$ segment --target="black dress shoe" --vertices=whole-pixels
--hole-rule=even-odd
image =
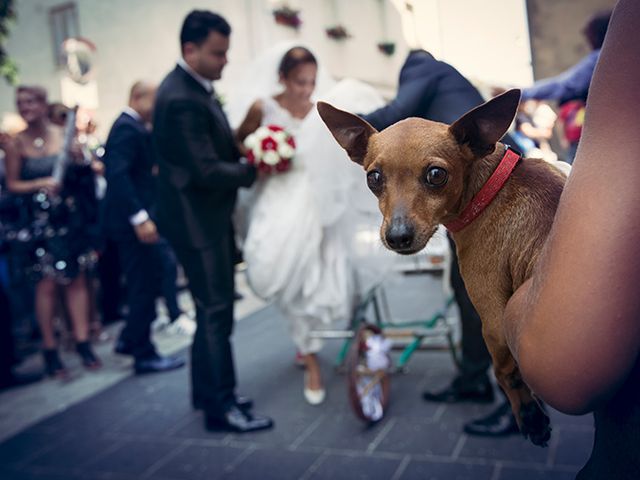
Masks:
[[[56,349],[46,349],[42,351],[45,363],[45,371],[48,376],[55,378],[66,379],[69,375],[68,371],[62,362]]]
[[[138,374],[155,373],[168,371],[180,368],[185,365],[184,359],[172,357],[164,357],[157,355],[147,358],[135,359],[134,365],[135,373]]]
[[[271,429],[274,424],[270,417],[253,415],[241,409],[234,405],[225,413],[223,418],[219,418],[206,414],[205,419],[205,428],[209,431],[216,431],[225,430],[240,433],[244,433],[262,430]]]
[[[470,422],[464,425],[464,430],[467,434],[481,436],[491,436],[496,437],[519,433],[519,429],[511,409],[509,402],[505,402],[499,406],[496,410],[487,416]]]
[[[494,399],[494,394],[493,387],[490,382],[478,384],[478,385],[470,389],[462,389],[453,385],[453,384],[444,390],[439,392],[433,392],[425,391],[422,396],[425,401],[434,402],[455,403],[464,402],[491,403]]]

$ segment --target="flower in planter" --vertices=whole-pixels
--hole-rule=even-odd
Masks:
[[[377,45],[379,51],[384,54],[388,56],[390,56],[394,54],[395,50],[395,43],[393,42],[379,42]]]
[[[286,5],[276,9],[272,12],[274,16],[276,23],[282,25],[297,29],[299,28],[302,22],[299,16],[299,11],[292,9]]]
[[[329,27],[325,30],[328,37],[337,40],[341,40],[352,37],[351,36],[343,25],[335,25],[335,26]]]

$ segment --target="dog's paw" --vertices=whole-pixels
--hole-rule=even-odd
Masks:
[[[534,445],[546,447],[551,434],[550,420],[540,405],[534,401],[531,402],[521,405],[519,415],[521,420],[520,425],[521,431],[525,438],[529,438]]]

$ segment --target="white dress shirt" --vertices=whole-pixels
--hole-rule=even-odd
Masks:
[[[188,65],[184,59],[184,58],[180,57],[177,62],[178,67],[179,66],[200,84],[202,85],[205,90],[209,93],[213,93],[213,87],[212,82],[199,74]]]

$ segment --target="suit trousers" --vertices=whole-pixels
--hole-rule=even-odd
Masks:
[[[135,358],[140,359],[147,358],[156,354],[155,348],[151,341],[151,325],[156,317],[156,299],[158,291],[159,267],[161,260],[160,250],[156,244],[143,244],[133,235],[116,239],[117,243],[118,254],[125,277],[127,289],[127,301],[129,310],[124,328],[120,335],[120,340],[125,343]]]
[[[105,246],[99,259],[97,268],[100,281],[101,296],[100,303],[102,314],[102,323],[106,324],[114,322],[118,320],[120,316],[120,310],[122,297],[121,292],[121,265],[118,257],[117,244],[112,239],[107,239]]]
[[[461,341],[462,347],[462,362],[460,375],[454,381],[454,386],[460,390],[471,389],[479,384],[489,381],[487,371],[491,364],[491,358],[482,335],[482,325],[481,320],[469,297],[460,273],[455,244],[448,234],[449,242],[452,250],[451,285],[454,291],[454,296],[460,312],[462,335]]]
[[[178,304],[177,275],[177,260],[174,252],[167,240],[161,237],[156,245],[159,250],[159,255],[161,264],[162,276],[160,283],[161,293],[164,298],[170,319],[173,322],[183,313]]]
[[[194,405],[201,404],[208,415],[221,418],[224,414],[235,402],[236,377],[231,342],[234,318],[234,274],[232,242],[228,235],[223,235],[211,246],[203,249],[175,248],[175,252],[189,282],[189,288],[195,302],[197,327],[191,350],[191,369],[192,397]]]

